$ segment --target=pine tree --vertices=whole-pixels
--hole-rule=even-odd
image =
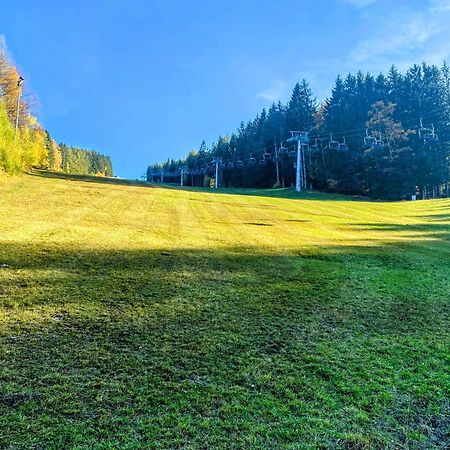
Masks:
[[[302,80],[301,82],[296,84],[286,109],[286,125],[289,131],[293,130],[300,131],[310,131],[314,125],[314,116],[317,110],[317,103],[306,80]]]

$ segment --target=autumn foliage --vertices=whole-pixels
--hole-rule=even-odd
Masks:
[[[48,132],[42,128],[31,112],[29,103],[24,100],[23,89],[19,72],[10,61],[5,52],[0,47],[0,172],[17,173],[30,170],[34,168],[40,168],[71,173],[107,176],[113,176],[112,164],[110,158],[97,152],[71,147],[63,144],[58,145]]]

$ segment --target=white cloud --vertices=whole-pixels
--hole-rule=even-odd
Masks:
[[[439,26],[435,23],[430,22],[427,18],[419,15],[406,18],[404,17],[400,20],[392,22],[385,26],[373,37],[358,44],[351,54],[351,58],[356,61],[364,61],[382,55],[390,55],[401,54],[421,47],[428,42],[431,37],[442,31]]]
[[[261,91],[256,94],[256,98],[264,100],[270,102],[276,102],[283,99],[286,95],[290,87],[289,83],[283,80],[274,80],[269,87]]]
[[[430,8],[433,13],[437,13],[437,14],[450,11],[450,0],[431,0],[431,6]]]
[[[423,59],[430,63],[438,63],[450,55],[450,49],[447,43],[450,36],[450,31],[448,27],[448,21],[450,17],[450,0],[429,0],[427,6],[421,9],[401,8],[393,9],[389,16],[381,15],[373,17],[372,15],[365,17],[368,37],[357,44],[349,54],[349,63],[354,65],[369,64],[380,66],[385,62],[389,65],[393,63],[400,66],[407,61],[421,62]],[[440,61],[436,61],[439,56]]]
[[[358,8],[362,8],[370,5],[371,4],[376,2],[378,0],[343,0],[346,2]]]

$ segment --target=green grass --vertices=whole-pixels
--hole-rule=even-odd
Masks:
[[[18,177],[0,177],[0,393],[0,449],[134,449],[138,448],[227,449],[444,449],[450,441],[449,306],[450,284],[450,200],[399,203],[364,202],[335,196],[266,191],[219,192],[155,188],[27,175]]]

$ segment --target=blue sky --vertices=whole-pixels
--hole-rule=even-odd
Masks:
[[[237,128],[241,120],[250,119],[265,106],[278,99],[286,101],[295,82],[303,77],[308,80],[319,100],[327,96],[336,76],[361,69],[375,72],[384,71],[394,62],[401,70],[416,62],[442,63],[450,54],[450,0],[262,0],[232,1],[78,0],[68,2],[57,0],[3,0],[1,4],[0,33],[4,35],[9,52],[39,100],[39,119],[57,140],[110,154],[118,176],[136,178],[143,174],[148,164],[171,157],[178,158],[200,145],[203,138],[208,142]]]

